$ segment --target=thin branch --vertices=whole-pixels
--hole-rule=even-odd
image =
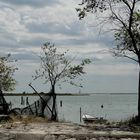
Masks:
[[[41,99],[43,102],[46,102],[43,98],[35,89],[31,84],[31,82],[29,85],[35,92]],[[52,113],[52,111],[48,105],[47,103],[46,105],[51,113]]]
[[[127,1],[126,0],[122,0],[124,3],[129,9],[131,12],[131,7]]]
[[[56,75],[55,80],[56,81],[58,77],[60,77],[64,72],[69,65],[70,63],[71,65],[71,62],[76,58],[73,58],[70,62],[69,60],[69,64],[68,62],[66,66],[65,64],[65,67],[63,69],[60,73]]]
[[[122,56],[130,59],[138,63],[140,62],[138,60],[126,55],[124,55]]]
[[[112,15],[115,16],[115,21],[116,20],[118,20],[127,30],[127,25],[124,23],[122,19],[118,17],[118,16],[114,11],[112,7],[111,3],[109,3],[110,9],[112,13]],[[113,18],[114,18],[114,17],[113,17]]]
[[[114,50],[110,50],[110,52],[116,56],[121,57],[125,57],[130,59],[138,63],[140,62],[136,59],[125,54],[123,54],[120,52],[115,52]]]

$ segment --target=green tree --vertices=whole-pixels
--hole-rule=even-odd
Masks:
[[[89,13],[96,13],[96,16],[102,15],[102,19],[110,25],[112,25],[111,31],[112,30],[113,31],[116,42],[116,48],[113,48],[112,51],[116,56],[120,56],[129,58],[133,60],[138,63],[139,67],[139,75],[138,94],[138,120],[140,123],[140,4],[140,0],[82,0],[82,3],[80,4],[80,8],[75,9],[77,10],[79,14],[78,15],[80,19],[84,18]]]
[[[73,80],[78,78],[85,73],[84,71],[84,67],[85,65],[90,63],[90,60],[88,59],[84,59],[81,63],[81,64],[76,65],[72,65],[72,60],[73,62],[74,58],[71,59],[66,56],[67,52],[61,53],[59,53],[57,49],[53,46],[55,45],[48,42],[44,44],[44,45],[42,48],[42,53],[40,57],[41,61],[41,65],[40,69],[36,71],[36,75],[34,79],[43,78],[45,79],[45,83],[50,83],[51,87],[51,94],[53,98],[52,113],[51,119],[54,120],[58,119],[57,118],[56,105],[56,93],[55,91],[56,85],[60,85],[65,82],[69,83],[76,86],[81,86],[81,84],[75,84]]]
[[[17,68],[16,68],[12,65],[9,64],[13,61],[10,60],[10,54],[8,54],[8,55],[4,57],[0,57],[0,103],[4,105],[3,107],[3,111],[5,112],[0,112],[0,113],[4,113],[6,114],[8,110],[8,106],[5,99],[3,95],[3,91],[10,91],[14,90],[14,87],[16,83],[15,79],[13,77],[14,73]]]

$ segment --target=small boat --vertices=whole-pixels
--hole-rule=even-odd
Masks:
[[[94,121],[98,119],[90,115],[86,114],[85,113],[82,117],[83,121]]]
[[[106,122],[106,120],[104,120],[101,116],[101,118],[90,116],[92,115],[84,114],[82,117],[83,121],[86,122],[90,122],[88,123],[93,122]]]

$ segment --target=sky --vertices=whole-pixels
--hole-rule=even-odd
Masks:
[[[85,68],[86,73],[83,77],[83,88],[73,87],[65,83],[64,82],[60,89],[58,86],[56,92],[72,93],[123,93],[128,93],[137,92],[138,80],[138,65],[131,60],[124,58],[119,58],[115,57],[107,51],[115,46],[113,34],[108,32],[100,32],[100,27],[95,26],[96,21],[94,16],[90,15],[82,20],[78,20],[78,15],[75,9],[81,1],[79,0],[75,1],[75,0],[11,0],[0,0],[0,55],[5,55],[9,52],[11,54],[13,59],[17,59],[18,60],[15,65],[19,69],[15,73],[14,77],[17,82],[14,92],[34,92],[28,85],[32,81],[32,77],[35,73],[35,70],[39,68],[40,62],[38,55],[40,54],[42,45],[46,42],[54,43],[56,48],[61,52],[69,50],[69,55],[76,57],[77,61],[87,58],[91,58],[92,63]],[[50,89],[49,85],[44,85],[42,81],[37,81],[32,83],[36,90],[40,92],[46,92]]]

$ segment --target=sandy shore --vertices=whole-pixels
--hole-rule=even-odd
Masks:
[[[113,126],[107,126],[103,124],[95,124],[88,126],[90,125],[81,125],[69,123],[34,123],[24,124],[20,122],[16,122],[12,123],[4,123],[0,125],[0,140],[140,140],[140,133],[137,133],[131,132],[128,130],[121,130],[117,127]]]

